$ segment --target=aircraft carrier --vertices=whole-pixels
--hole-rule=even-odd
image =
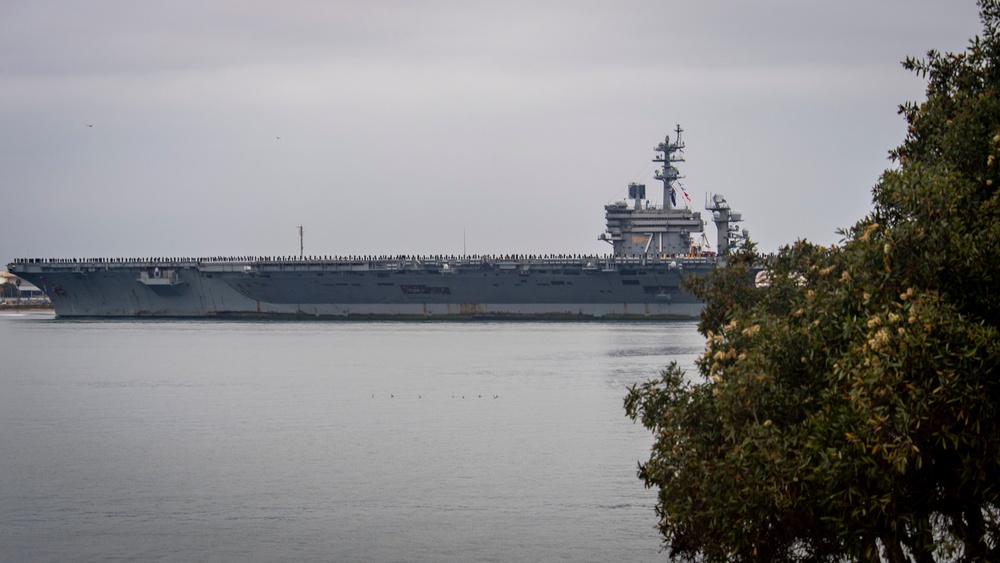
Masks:
[[[720,195],[706,196],[706,208],[717,231],[717,250],[710,250],[701,213],[690,209],[690,197],[679,181],[682,177],[674,164],[684,161],[680,126],[672,141],[669,135],[655,147],[653,162],[661,165],[653,175],[663,186],[662,206],[647,201],[644,184],[628,184],[628,199],[605,205],[606,231],[598,238],[611,244],[611,253],[601,255],[385,256],[262,256],[175,258],[18,259],[7,266],[9,271],[42,289],[51,300],[57,317],[378,318],[599,318],[612,319],[697,317],[704,305],[680,287],[682,275],[704,275],[724,262],[728,248],[747,235],[736,224],[743,219]]]

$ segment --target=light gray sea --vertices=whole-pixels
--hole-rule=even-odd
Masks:
[[[663,561],[654,510],[655,494],[636,479],[636,461],[647,458],[652,436],[625,417],[622,402],[628,385],[653,377],[674,358],[689,369],[704,345],[693,322],[604,323],[600,322],[311,322],[65,321],[38,314],[0,314],[0,562],[132,561],[307,562]]]

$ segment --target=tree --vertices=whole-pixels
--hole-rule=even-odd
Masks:
[[[902,145],[889,153],[896,165],[884,173],[873,190],[873,211],[846,232],[842,244],[829,249],[801,241],[783,248],[766,265],[770,283],[754,288],[751,274],[761,267],[751,245],[741,248],[726,267],[689,287],[707,303],[698,328],[709,341],[697,365],[701,379],[693,383],[673,364],[658,379],[634,386],[625,399],[626,413],[652,431],[655,439],[650,459],[639,466],[639,477],[658,490],[657,512],[666,549],[680,559],[718,561],[1000,561],[1000,256],[1000,7],[996,0],[979,1],[983,31],[962,54],[930,52],[924,60],[907,59],[903,66],[928,80],[926,101],[899,108],[910,128]]]
[[[0,286],[0,297],[7,298],[16,297],[18,294],[18,288],[13,284],[5,280]]]

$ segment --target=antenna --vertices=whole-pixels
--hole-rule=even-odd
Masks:
[[[671,144],[669,135],[653,149],[658,153],[653,159],[653,163],[662,163],[661,169],[654,172],[654,178],[663,183],[663,209],[671,209],[676,207],[676,191],[672,184],[683,177],[672,163],[684,162],[683,151],[685,145],[681,138],[683,130],[678,123],[675,130],[676,134],[675,140]],[[678,151],[681,155],[675,155]]]
[[[299,225],[298,228],[300,240],[300,257],[301,259],[304,255],[303,232],[303,226]]]

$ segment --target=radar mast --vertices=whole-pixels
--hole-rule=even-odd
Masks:
[[[681,138],[683,130],[678,123],[675,130],[676,134],[675,140],[672,144],[668,134],[663,142],[657,145],[654,149],[657,153],[653,158],[653,162],[662,163],[662,167],[654,173],[654,178],[663,182],[663,209],[667,210],[676,208],[676,191],[673,184],[676,180],[683,178],[673,163],[684,162],[683,152],[682,151],[685,146]]]

